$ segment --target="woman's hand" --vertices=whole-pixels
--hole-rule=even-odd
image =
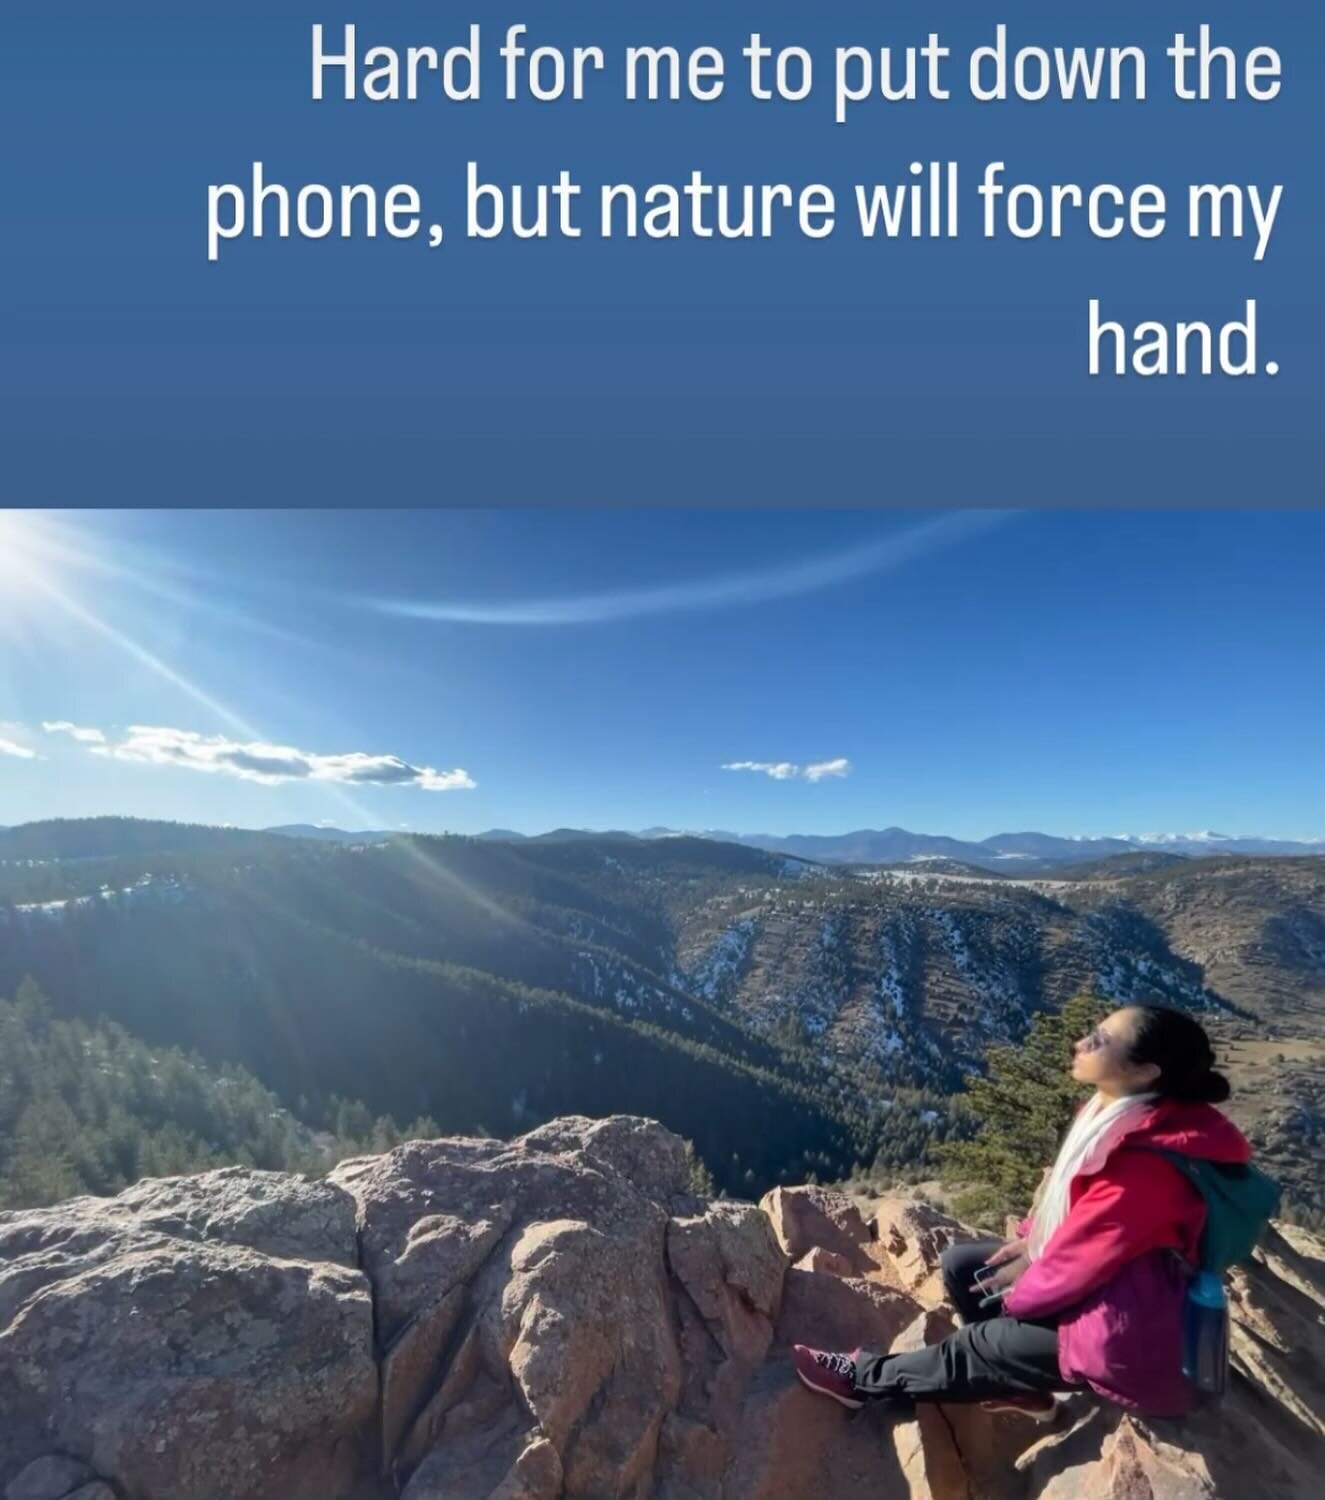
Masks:
[[[988,1257],[986,1265],[999,1267],[997,1274],[982,1281],[974,1290],[981,1292],[986,1296],[1010,1290],[1030,1264],[1027,1241],[1019,1238],[1007,1241]]]
[[[1024,1252],[1001,1263],[996,1274],[983,1283],[987,1295],[999,1292],[1007,1292],[1013,1287],[1030,1265],[1029,1256]]]
[[[1014,1238],[1005,1242],[988,1257],[986,1264],[996,1266],[1027,1254],[1028,1242],[1022,1238]]]

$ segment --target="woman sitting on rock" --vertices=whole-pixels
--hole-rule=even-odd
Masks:
[[[1213,1106],[1229,1097],[1228,1081],[1213,1069],[1213,1051],[1204,1029],[1188,1014],[1140,1004],[1115,1011],[1075,1046],[1072,1077],[1096,1091],[1078,1113],[1016,1239],[1003,1243],[987,1239],[953,1246],[942,1256],[943,1283],[965,1326],[938,1344],[895,1356],[858,1350],[850,1354],[794,1347],[795,1369],[805,1385],[854,1409],[875,1398],[904,1412],[916,1401],[979,1402],[993,1410],[1018,1410],[1047,1421],[1056,1411],[1052,1392],[1085,1388],[1149,1415],[1177,1415],[1189,1408],[1193,1394],[1181,1368],[1183,1307],[1188,1266],[1194,1266],[1207,1209],[1201,1193],[1160,1150],[1227,1164],[1247,1162],[1251,1148],[1236,1127]],[[973,1285],[974,1273],[985,1263],[1000,1268],[980,1289]]]

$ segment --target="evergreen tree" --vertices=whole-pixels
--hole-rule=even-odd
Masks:
[[[1069,1073],[1072,1044],[1091,1029],[1108,1007],[1091,994],[1078,994],[1059,1011],[1037,1014],[1021,1044],[992,1048],[987,1055],[985,1075],[970,1075],[961,1104],[975,1126],[973,1137],[939,1147],[945,1184],[961,1190],[953,1203],[960,1216],[1001,1234],[1005,1216],[1027,1212],[1046,1166],[1054,1160],[1062,1135],[1085,1094]]]
[[[708,1167],[696,1151],[693,1142],[687,1139],[685,1143],[685,1154],[689,1169],[689,1180],[690,1190],[697,1196],[706,1200],[712,1199],[716,1193],[714,1179]]]

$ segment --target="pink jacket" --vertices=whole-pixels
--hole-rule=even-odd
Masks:
[[[1181,1370],[1183,1305],[1187,1275],[1177,1255],[1194,1266],[1206,1212],[1203,1197],[1175,1165],[1148,1150],[1127,1149],[1141,1144],[1219,1162],[1242,1163],[1252,1154],[1239,1130],[1212,1105],[1160,1101],[1115,1145],[1100,1171],[1071,1181],[1069,1215],[1003,1301],[1005,1314],[1028,1320],[1058,1319],[1060,1372],[1067,1381],[1085,1381],[1100,1395],[1155,1416],[1179,1416],[1191,1406],[1192,1392]]]

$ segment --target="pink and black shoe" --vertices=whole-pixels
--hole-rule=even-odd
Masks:
[[[865,1405],[864,1397],[857,1393],[855,1375],[857,1350],[850,1354],[817,1350],[796,1343],[793,1347],[793,1366],[798,1377],[809,1390],[829,1397],[848,1409],[857,1410]]]

